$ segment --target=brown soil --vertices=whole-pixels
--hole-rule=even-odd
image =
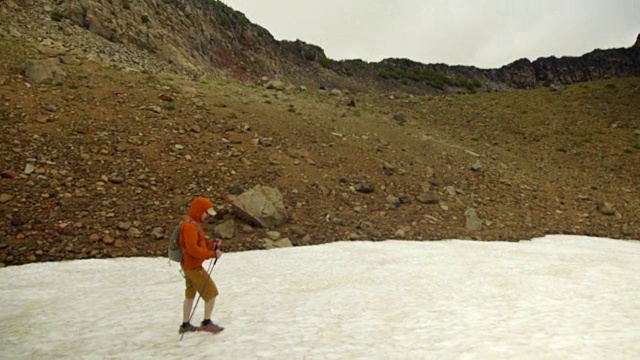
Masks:
[[[6,195],[0,206],[0,263],[8,265],[69,259],[165,255],[167,241],[150,236],[156,226],[169,233],[194,196],[209,196],[222,211],[207,229],[212,234],[213,226],[232,218],[238,223],[238,234],[224,243],[227,252],[263,248],[266,229],[249,226],[229,213],[229,189],[236,185],[246,190],[258,184],[276,187],[283,193],[292,221],[276,229],[296,246],[343,240],[404,238],[420,240],[461,239],[517,241],[550,234],[578,234],[626,239],[640,238],[640,78],[629,78],[578,84],[554,92],[548,89],[485,94],[438,96],[367,93],[334,95],[317,89],[274,91],[257,84],[244,84],[227,80],[206,79],[199,82],[169,74],[152,75],[119,70],[87,59],[79,65],[63,65],[68,77],[59,85],[32,85],[21,75],[25,59],[41,57],[33,48],[2,39],[0,57],[0,173],[0,194]],[[472,231],[465,226],[465,211],[475,207],[484,229]],[[360,182],[374,186],[371,194],[353,191]],[[614,207],[608,216],[597,207],[603,201]],[[24,173],[28,163],[36,166],[31,174]],[[417,199],[426,192],[432,204]],[[196,88],[196,98],[187,94]],[[477,162],[481,170],[470,169]]]

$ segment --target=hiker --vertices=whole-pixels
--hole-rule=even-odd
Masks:
[[[179,333],[195,331],[205,331],[217,333],[224,329],[210,320],[216,298],[218,294],[218,289],[208,273],[202,266],[203,262],[208,259],[221,257],[222,253],[219,249],[220,240],[213,241],[206,239],[202,224],[210,217],[216,214],[211,201],[203,197],[197,197],[192,201],[188,216],[184,218],[180,231],[179,244],[180,248],[184,252],[181,264],[185,277],[186,286],[183,307],[183,323],[179,329]],[[196,293],[197,291],[205,302],[204,313],[204,319],[199,328],[190,324],[190,317]]]

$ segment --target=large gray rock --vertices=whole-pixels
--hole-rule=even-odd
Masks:
[[[42,83],[46,82],[59,83],[63,81],[67,74],[61,69],[59,59],[55,58],[44,60],[30,60],[25,63],[24,70],[25,77],[31,82],[36,83]]]
[[[262,227],[269,228],[275,227],[288,221],[289,217],[283,202],[283,196],[278,189],[265,186],[258,185],[240,195],[232,202],[233,210],[236,215]]]
[[[289,238],[284,238],[276,240],[266,238],[261,241],[263,241],[263,245],[265,249],[269,249],[282,248],[293,247],[293,245]]]
[[[284,82],[277,80],[273,80],[264,85],[266,89],[268,89],[272,90],[283,91],[285,90],[285,86]]]
[[[223,239],[230,239],[234,237],[236,233],[236,228],[235,221],[233,220],[228,220],[218,225],[214,228],[214,234],[218,237],[222,238]]]
[[[465,211],[466,224],[466,228],[469,230],[474,231],[478,231],[482,230],[483,226],[483,221],[479,218],[475,209],[474,208],[470,208]]]

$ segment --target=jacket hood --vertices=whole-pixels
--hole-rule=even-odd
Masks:
[[[203,197],[197,197],[192,201],[189,212],[189,217],[195,221],[200,222],[202,218],[202,214],[206,212],[208,209],[213,207],[213,203],[209,200]]]

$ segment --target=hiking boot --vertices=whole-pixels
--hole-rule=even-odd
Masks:
[[[186,332],[194,332],[199,330],[199,328],[189,323],[184,323],[186,324],[182,324],[179,329],[179,334],[182,334]]]
[[[205,331],[210,332],[215,334],[220,332],[225,329],[224,328],[214,323],[210,320],[206,320],[202,322],[202,323],[199,330],[201,331]]]

